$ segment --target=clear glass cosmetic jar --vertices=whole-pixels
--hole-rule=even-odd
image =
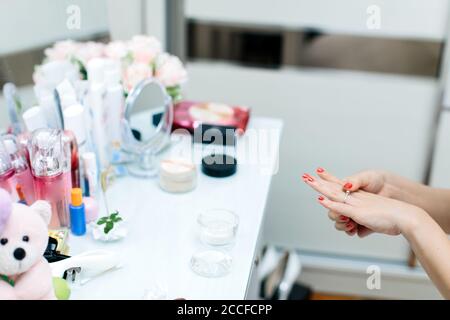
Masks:
[[[200,237],[203,243],[213,246],[225,246],[234,243],[239,223],[239,219],[237,215],[231,211],[224,209],[211,209],[199,214],[197,221],[200,228]]]

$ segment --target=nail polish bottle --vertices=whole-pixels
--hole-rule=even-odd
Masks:
[[[50,224],[51,229],[69,226],[69,215],[68,211],[69,199],[67,195],[67,190],[68,184],[67,179],[64,175],[65,166],[66,166],[65,152],[62,139],[62,131],[55,129],[39,129],[34,132],[32,137],[29,151],[36,195],[36,199],[49,201],[52,209],[52,214]]]
[[[70,215],[70,222],[71,230],[74,235],[81,236],[86,233],[86,224],[85,207],[83,203],[82,192],[81,188],[73,188],[71,192],[71,204],[69,205]]]
[[[4,145],[3,141],[0,141],[0,188],[4,189],[10,193],[11,195],[15,195],[14,189],[15,191],[15,172],[13,167],[8,153]]]
[[[20,189],[27,203],[33,204],[35,200],[35,195],[33,178],[29,164],[27,159],[23,150],[19,148],[16,137],[12,135],[4,135],[3,138],[4,145],[10,157],[12,165],[15,171],[15,178],[17,185],[20,185]],[[15,186],[16,192],[18,188]],[[19,198],[20,200],[20,193]]]

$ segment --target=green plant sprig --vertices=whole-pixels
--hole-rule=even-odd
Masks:
[[[120,212],[116,211],[114,212],[108,216],[103,217],[101,218],[97,221],[97,225],[105,225],[104,229],[104,233],[107,234],[114,228],[114,224],[119,222],[123,220],[119,215],[119,213]]]

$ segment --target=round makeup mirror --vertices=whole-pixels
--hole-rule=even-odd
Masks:
[[[170,142],[170,136],[173,119],[173,110],[172,99],[168,94],[164,86],[152,78],[148,78],[143,80],[135,86],[126,99],[124,117],[122,121],[122,129],[123,149],[132,156],[132,160],[128,166],[129,173],[135,176],[142,177],[151,177],[157,174],[156,156],[168,146]]]

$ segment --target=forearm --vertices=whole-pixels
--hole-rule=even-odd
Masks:
[[[443,230],[439,226],[425,211],[420,211],[412,214],[411,218],[407,221],[402,229],[402,233],[408,240],[414,252],[431,279],[445,299],[450,299],[450,240]]]
[[[441,227],[446,233],[450,233],[450,190],[433,188],[424,185],[394,174],[387,172],[383,172],[386,183],[386,191],[389,195],[392,198],[412,204],[421,208],[427,212]]]

